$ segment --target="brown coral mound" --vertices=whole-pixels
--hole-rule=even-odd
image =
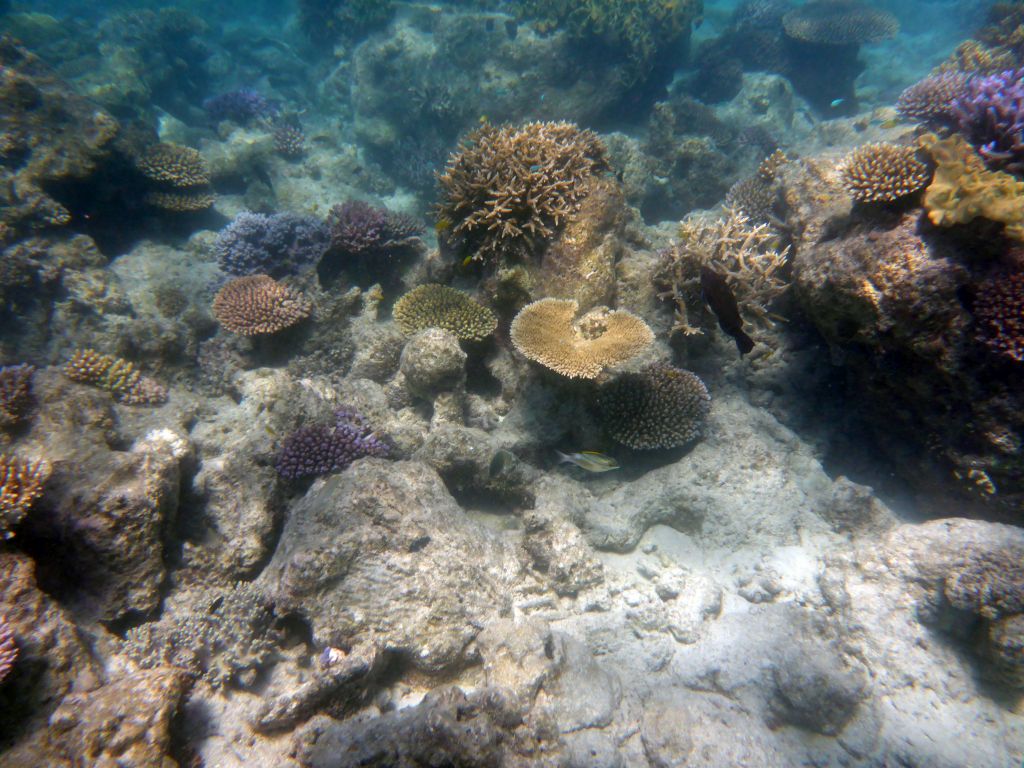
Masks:
[[[884,143],[876,143],[862,146],[854,150],[843,162],[842,173],[845,185],[853,197],[860,202],[890,202],[914,193],[924,188],[929,183],[930,173],[926,165],[916,158],[916,148]]]
[[[899,32],[899,22],[893,14],[850,0],[813,0],[787,13],[783,18],[783,26],[787,35],[791,38],[805,42],[834,45],[847,45],[879,42],[893,37]]]
[[[111,392],[117,401],[130,405],[155,405],[167,401],[167,389],[152,379],[146,377],[130,362],[113,356],[101,354],[91,348],[77,351],[72,358],[64,367],[64,374],[73,381],[93,385]]]
[[[566,122],[533,122],[520,126],[483,126],[466,137],[452,155],[439,179],[443,197],[439,210],[439,221],[450,226],[452,235],[463,238],[462,249],[476,260],[493,259],[503,256],[525,257],[535,254],[539,243],[553,235],[569,215],[576,210],[583,194],[584,181],[607,166],[605,147],[596,134]]]
[[[974,148],[961,136],[953,135],[941,140],[932,133],[918,138],[919,145],[930,153],[936,166],[932,181],[925,192],[924,204],[932,224],[946,227],[967,223],[978,217],[1005,224],[1004,233],[1011,238],[1024,241],[1024,183],[1008,173],[989,170]]]
[[[991,74],[1018,67],[1017,58],[1010,52],[1004,49],[996,48],[990,48],[975,40],[968,40],[959,45],[952,54],[933,71],[937,73],[956,72],[963,72],[971,74]]]
[[[302,294],[276,281],[267,275],[258,274],[233,279],[223,286],[217,294],[213,303],[213,313],[222,327],[231,332],[246,336],[272,334],[292,326],[310,316],[313,306]]]
[[[35,367],[28,365],[0,366],[0,428],[15,426],[23,419],[31,403],[31,383]]]
[[[202,210],[211,206],[214,201],[209,170],[200,153],[196,149],[170,144],[156,144],[148,149],[136,162],[137,168],[155,187],[144,195],[146,202],[150,205],[172,211],[185,212]]]
[[[978,286],[973,305],[973,313],[978,325],[981,340],[990,348],[997,353],[1018,362],[1024,362],[1024,273],[1012,273],[987,280]]]
[[[710,409],[711,398],[702,380],[691,372],[662,363],[651,365],[641,372],[625,374],[602,387],[598,400],[602,426],[613,439],[631,448],[645,450],[674,448],[690,442],[700,436]]]
[[[732,185],[726,196],[725,203],[727,207],[739,209],[752,220],[758,222],[770,222],[774,216],[773,209],[777,199],[777,192],[771,181],[767,180],[759,174],[741,180]]]
[[[592,379],[597,377],[605,368],[628,360],[641,352],[654,341],[654,335],[642,319],[625,310],[613,310],[603,307],[592,309],[577,320],[578,306],[577,301],[552,298],[545,298],[525,306],[514,318],[510,330],[510,337],[516,349],[526,357],[545,366],[566,377]]]
[[[950,71],[931,75],[910,86],[902,92],[897,101],[897,110],[907,118],[924,122],[953,119],[952,106],[954,101],[963,94],[969,77],[966,73],[958,71]]]
[[[490,335],[497,327],[497,319],[492,311],[472,300],[467,294],[443,285],[430,284],[418,286],[402,296],[394,305],[393,316],[403,333],[410,334],[429,328],[441,328],[449,331],[461,339],[479,341]]]
[[[0,454],[0,537],[10,538],[14,535],[13,530],[29,510],[42,493],[44,485],[49,475],[49,466],[43,461],[28,461],[6,454]]]

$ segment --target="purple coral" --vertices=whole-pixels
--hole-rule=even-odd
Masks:
[[[973,305],[973,311],[980,333],[980,339],[994,352],[1019,363],[1024,361],[1024,273],[1015,272],[996,276],[985,281],[978,286]]]
[[[214,247],[222,270],[228,274],[240,276],[262,273],[277,276],[296,272],[317,262],[328,247],[330,236],[326,225],[317,219],[288,213],[270,215],[243,212],[219,233]]]
[[[274,118],[278,113],[278,107],[255,90],[244,88],[207,98],[203,103],[203,107],[212,119],[217,121],[228,120],[243,124],[253,120]]]
[[[18,656],[18,648],[12,631],[6,620],[0,617],[0,681],[4,680],[9,674]]]
[[[387,457],[390,451],[389,446],[375,435],[362,416],[352,409],[343,408],[335,412],[335,425],[314,425],[300,428],[286,438],[276,461],[276,468],[281,477],[292,480],[323,475],[343,470],[357,459],[370,456]]]
[[[1024,69],[1006,71],[992,75],[972,78],[966,85],[963,94],[953,102],[952,111],[964,136],[977,147],[990,166],[1013,172],[1024,172]]]
[[[328,216],[327,222],[331,232],[331,253],[357,256],[369,256],[380,255],[407,245],[420,234],[421,229],[412,218],[360,201],[351,200],[343,204],[334,206]]]

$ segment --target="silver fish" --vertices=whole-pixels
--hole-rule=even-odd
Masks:
[[[568,454],[555,450],[559,457],[559,463],[571,463],[589,472],[600,473],[618,469],[620,466],[616,460],[602,453],[586,451]]]

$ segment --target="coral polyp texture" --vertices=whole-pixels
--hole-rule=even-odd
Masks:
[[[326,224],[313,217],[286,213],[269,215],[249,212],[242,212],[218,234],[214,247],[220,267],[227,274],[241,276],[259,273],[275,276],[299,272],[305,267],[314,266],[324,254],[330,242],[330,234]]]
[[[983,282],[977,288],[972,307],[981,340],[996,353],[1019,363],[1024,362],[1024,273],[1016,272],[993,277]]]
[[[813,0],[787,13],[783,18],[783,24],[786,34],[791,38],[805,42],[833,45],[848,45],[880,42],[895,36],[899,30],[899,21],[890,13],[852,0]]]
[[[222,327],[231,332],[246,336],[273,334],[290,327],[309,317],[312,311],[312,304],[300,293],[266,275],[259,274],[235,278],[224,285],[215,296],[213,304],[213,314]]]
[[[476,302],[464,292],[440,284],[428,284],[416,287],[401,297],[393,307],[393,316],[403,333],[410,334],[432,327],[450,331],[460,339],[478,341],[492,334],[497,325],[497,319],[490,309]]]
[[[568,378],[595,379],[608,367],[627,361],[646,349],[654,340],[653,333],[643,320],[629,311],[598,307],[577,318],[579,307],[576,301],[553,298],[545,298],[524,307],[511,322],[510,335],[513,345],[522,355]]]
[[[73,381],[91,385],[111,392],[116,401],[130,405],[157,405],[167,401],[167,391],[165,387],[149,377],[144,376],[131,362],[114,356],[102,354],[92,349],[84,349],[76,352],[63,368],[65,375]]]
[[[1024,240],[1024,182],[1005,172],[989,170],[980,156],[964,138],[956,134],[941,139],[932,133],[918,138],[919,145],[929,152],[935,165],[933,177],[924,194],[924,205],[933,224],[945,227],[969,223],[978,217],[1005,224],[1004,233],[1014,240]]]
[[[930,179],[930,172],[927,166],[916,158],[917,148],[884,143],[875,143],[859,147],[843,160],[842,174],[845,185],[855,200],[862,202],[891,202],[918,192],[926,186]]]
[[[17,365],[0,367],[0,428],[15,426],[23,420],[31,406],[32,398],[31,384],[35,368],[30,365]]]
[[[439,208],[439,221],[449,227],[452,235],[460,239],[459,252],[476,260],[491,260],[506,256],[524,258],[535,255],[543,241],[553,236],[569,216],[577,210],[585,189],[584,182],[607,167],[605,147],[596,134],[566,122],[533,122],[520,126],[494,126],[487,124],[468,135],[450,157],[443,173],[439,176],[442,198]]]
[[[270,101],[253,89],[245,88],[227,92],[205,99],[202,105],[204,109],[211,118],[216,121],[229,120],[242,124],[255,120],[273,118],[278,112],[278,108]]]
[[[602,426],[613,439],[631,448],[643,450],[676,448],[699,438],[710,410],[711,399],[706,387],[699,377],[691,372],[658,362],[637,373],[627,373],[602,386],[598,399],[598,407]]]
[[[41,460],[31,461],[7,454],[0,454],[0,537],[11,539],[15,529],[42,493],[50,472],[49,464]]]
[[[330,243],[329,250],[332,255],[365,256],[381,256],[410,245],[420,235],[422,228],[410,217],[390,211],[386,208],[374,206],[363,201],[351,200],[332,208],[327,217],[327,226],[330,231]]]
[[[286,438],[278,455],[275,466],[280,475],[289,480],[320,476],[343,470],[358,459],[366,457],[387,457],[390,452],[389,446],[375,434],[362,415],[348,407],[336,411],[334,425],[313,425],[300,428]]]
[[[11,672],[18,657],[18,649],[15,637],[6,619],[0,618],[0,682],[7,678]]]
[[[146,193],[146,200],[151,206],[182,212],[202,210],[211,206],[214,200],[209,170],[200,153],[192,148],[172,144],[162,143],[149,147],[136,162],[136,167],[154,186]]]
[[[949,71],[931,75],[906,88],[900,95],[897,102],[897,109],[900,114],[910,119],[927,123],[932,122],[945,122],[954,120],[954,103],[965,93],[969,77],[966,73],[959,71]]]
[[[297,159],[302,157],[306,150],[306,138],[305,134],[300,126],[286,122],[279,122],[273,126],[272,137],[275,150],[279,155],[288,159]]]
[[[961,132],[978,150],[990,167],[1017,173],[1024,171],[1024,93],[1024,69],[1016,69],[981,77],[971,78],[967,83],[962,94],[954,101],[953,111]]]

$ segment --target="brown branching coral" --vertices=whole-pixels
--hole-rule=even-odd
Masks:
[[[192,148],[169,144],[156,144],[148,149],[136,162],[137,168],[155,187],[146,194],[146,202],[153,206],[179,212],[202,210],[211,206],[214,200],[208,168],[200,153]]]
[[[130,405],[155,405],[167,401],[167,389],[151,378],[144,376],[131,362],[109,355],[103,355],[91,349],[77,351],[72,358],[64,367],[64,373],[70,379],[77,382],[93,385],[111,392],[117,401]]]
[[[31,404],[32,397],[31,390],[32,378],[35,368],[29,365],[0,366],[0,428],[6,428],[16,425],[23,419]]]
[[[402,296],[393,307],[393,316],[403,333],[410,334],[432,327],[448,330],[461,339],[479,341],[490,335],[497,327],[497,319],[492,311],[474,301],[465,293],[443,285],[430,284],[419,286]]]
[[[654,334],[642,319],[625,310],[613,310],[603,307],[593,309],[577,319],[578,303],[572,300],[545,298],[525,306],[514,318],[510,330],[510,337],[516,349],[526,357],[568,378],[594,379],[606,368],[630,359],[641,352],[654,341]]]
[[[553,236],[567,217],[577,209],[587,179],[607,167],[604,145],[594,133],[566,122],[533,122],[517,127],[484,125],[464,139],[439,177],[443,197],[439,211],[439,221],[451,230],[451,234],[463,240],[461,251],[477,260],[496,259],[506,255],[519,258],[534,255],[542,241]]]
[[[1024,183],[1008,173],[989,170],[974,148],[961,136],[955,134],[941,140],[932,133],[919,138],[919,145],[930,153],[936,166],[932,181],[925,192],[924,204],[933,225],[946,227],[967,223],[979,217],[1005,224],[1004,233],[1014,240],[1024,240]]]
[[[656,363],[637,373],[627,373],[603,386],[598,398],[602,426],[615,441],[635,449],[644,450],[676,448],[699,437],[709,412],[711,399],[703,381],[693,373],[662,363]]]
[[[688,307],[698,310],[702,305],[700,294],[701,267],[707,266],[725,277],[737,300],[741,313],[747,318],[769,327],[772,322],[768,307],[788,286],[781,273],[787,259],[788,249],[777,250],[778,237],[767,224],[753,224],[746,215],[735,209],[730,209],[722,219],[709,221],[693,218],[680,223],[680,242],[664,252],[655,279],[662,290],[661,296],[675,303],[676,321],[672,331],[687,335],[700,334],[701,330],[690,325]]]
[[[992,350],[1019,363],[1024,361],[1024,273],[1016,272],[988,279],[978,286],[973,304],[973,313],[978,325],[981,340]]]
[[[783,18],[783,24],[786,34],[794,39],[806,42],[833,45],[844,45],[880,42],[895,36],[899,30],[898,20],[890,13],[864,5],[854,0],[809,0],[811,1],[787,13]]]
[[[214,298],[213,312],[220,325],[229,331],[246,336],[272,334],[296,324],[311,315],[312,305],[302,294],[276,281],[267,275],[260,274],[235,278],[223,286]]]
[[[931,75],[910,86],[902,92],[897,101],[897,108],[901,115],[913,120],[928,122],[953,119],[952,106],[954,101],[964,93],[968,78],[967,74],[960,71],[950,71]]]
[[[960,72],[972,74],[991,74],[1010,69],[1014,69],[1019,65],[1015,56],[1010,52],[1001,48],[990,48],[976,40],[968,40],[959,45],[949,57],[934,70],[936,74],[948,72]]]
[[[29,461],[7,454],[0,454],[0,536],[11,539],[15,528],[42,493],[44,485],[49,475],[49,465],[42,461]]]
[[[916,148],[884,143],[875,143],[858,147],[843,160],[842,173],[844,184],[856,201],[863,202],[890,202],[912,194],[924,188],[930,180],[929,168],[916,158]]]

